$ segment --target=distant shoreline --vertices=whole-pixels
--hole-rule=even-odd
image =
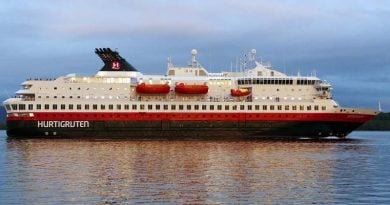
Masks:
[[[363,125],[358,129],[356,130],[363,131],[390,131],[390,113],[380,113],[379,115],[375,117],[372,121],[370,121]]]

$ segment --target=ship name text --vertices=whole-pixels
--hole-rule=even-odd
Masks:
[[[37,123],[37,127],[40,128],[85,128],[90,126],[89,121],[38,121]]]

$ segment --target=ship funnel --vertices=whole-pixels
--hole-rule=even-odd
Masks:
[[[95,52],[100,58],[103,61],[104,65],[101,69],[100,71],[137,71],[137,69],[136,69],[123,58],[121,57],[117,51],[114,51],[109,48],[95,48]]]

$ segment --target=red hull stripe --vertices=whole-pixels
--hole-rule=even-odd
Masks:
[[[162,112],[159,113],[155,112],[135,112],[131,113],[105,112],[75,112],[71,113],[59,112],[41,112],[37,113],[33,113],[33,116],[28,113],[18,113],[18,117],[14,115],[17,113],[10,113],[7,118],[8,121],[32,120],[37,121],[75,121],[81,120],[98,121],[110,121],[114,120],[123,121],[139,121],[162,120],[191,121],[195,120],[208,121],[315,121],[338,122],[353,122],[362,123],[370,120],[375,116],[371,115],[344,113],[188,113],[180,112],[182,113]]]

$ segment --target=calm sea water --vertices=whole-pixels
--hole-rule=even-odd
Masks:
[[[390,204],[390,132],[355,132],[350,135],[348,140],[309,140],[305,139],[289,141],[240,140],[236,141],[206,140],[181,141],[125,140],[72,140],[50,139],[25,139],[21,140],[7,139],[5,132],[0,132],[0,204],[134,204],[138,203],[169,204]]]

